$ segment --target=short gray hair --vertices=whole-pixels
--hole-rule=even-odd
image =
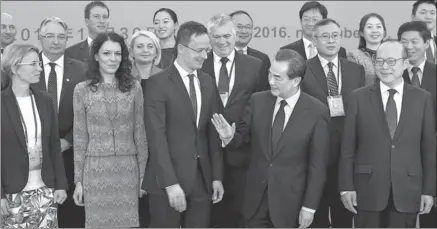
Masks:
[[[36,52],[38,55],[39,51],[38,48],[32,45],[28,44],[17,44],[13,43],[13,44],[7,46],[4,50],[3,55],[1,59],[1,69],[6,75],[9,79],[12,75],[12,70],[14,66],[15,66],[22,61],[22,60],[27,54],[31,52]]]
[[[161,48],[159,40],[154,33],[151,32],[146,30],[140,30],[142,31],[138,31],[133,34],[132,37],[131,41],[129,45],[129,53],[132,54],[132,49],[133,51],[135,41],[138,37],[143,36],[150,38],[154,44],[155,48],[156,48],[157,56],[154,62],[155,65],[157,65],[160,63],[161,57]]]
[[[39,34],[41,34],[41,32],[46,25],[47,24],[51,22],[53,22],[57,23],[63,27],[66,32],[68,30],[68,26],[67,25],[63,20],[58,17],[56,17],[52,16],[52,17],[45,18],[41,23],[39,29]]]
[[[232,29],[233,34],[236,35],[236,30],[234,22],[233,23],[232,17],[227,14],[222,13],[214,16],[208,21],[207,26],[208,33],[211,34],[213,28],[215,28],[227,25],[228,23],[232,23],[233,26]]]

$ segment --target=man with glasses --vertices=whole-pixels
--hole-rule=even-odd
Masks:
[[[407,54],[403,45],[398,40],[387,40],[379,46],[376,54],[375,65],[375,72],[380,81],[373,85],[362,88],[351,93],[346,117],[341,151],[339,173],[339,188],[344,206],[355,215],[355,228],[416,228],[417,214],[428,214],[433,205],[433,198],[436,194],[436,154],[435,119],[432,95],[426,91],[406,83],[402,76],[404,70],[408,68]]]
[[[101,1],[93,1],[86,5],[84,13],[85,15],[85,22],[88,29],[88,35],[87,39],[69,47],[66,51],[66,56],[83,62],[88,65],[89,52],[93,39],[95,39],[99,33],[103,33],[106,32],[109,24],[109,19],[110,13],[109,9],[106,4]]]
[[[196,22],[190,21],[181,25],[178,31],[176,39],[177,58],[168,68],[149,79],[145,89],[145,121],[150,155],[142,188],[148,192],[151,217],[150,228],[177,228],[182,227],[186,228],[209,227],[209,222],[211,205],[220,202],[224,192],[222,183],[223,161],[219,138],[211,122],[212,114],[221,111],[217,90],[211,77],[200,70],[209,50],[209,38],[205,26]]]
[[[268,80],[269,69],[271,65],[270,58],[264,53],[248,46],[252,38],[253,32],[253,20],[249,13],[243,10],[239,10],[232,13],[230,15],[236,27],[237,31],[236,47],[237,51],[243,54],[252,56],[262,61],[262,65],[259,86],[259,91],[269,90],[270,88]]]
[[[302,85],[302,90],[323,102],[329,108],[331,117],[330,131],[329,166],[328,164],[327,178],[323,194],[319,207],[315,213],[315,218],[311,226],[318,228],[332,227],[337,228],[352,227],[352,214],[342,205],[339,194],[337,190],[338,176],[338,159],[343,129],[344,116],[347,109],[349,95],[352,91],[365,85],[364,72],[364,67],[339,56],[339,52],[341,41],[340,25],[334,20],[328,18],[317,22],[314,26],[314,32],[312,38],[312,43],[316,46],[318,53],[314,58],[307,60],[307,67]]]
[[[237,122],[241,119],[244,109],[247,105],[251,95],[257,91],[261,73],[262,62],[257,58],[239,53],[235,50],[236,36],[236,27],[230,16],[226,14],[220,14],[214,16],[209,20],[207,25],[210,42],[212,49],[203,65],[202,70],[211,75],[217,86],[220,97],[221,104],[224,108],[224,116],[230,123]],[[211,226],[226,227],[236,227],[243,226],[242,221],[241,209],[247,168],[249,161],[249,157],[248,146],[237,149],[224,149],[224,163],[225,169],[224,186],[226,190],[223,202],[221,204],[213,206]]]
[[[43,20],[39,29],[39,39],[42,47],[42,51],[39,55],[43,65],[40,80],[36,85],[40,89],[48,92],[52,98],[57,114],[61,148],[62,153],[69,186],[68,197],[65,203],[58,208],[58,217],[59,227],[64,228],[69,228],[84,227],[84,208],[75,205],[72,196],[75,187],[74,182],[73,151],[72,147],[73,139],[73,91],[76,84],[84,80],[85,76],[86,65],[79,61],[69,58],[64,55],[67,42],[67,24],[57,17],[50,17]]]
[[[299,16],[301,24],[302,32],[302,38],[292,43],[285,46],[281,47],[281,49],[290,49],[298,52],[305,60],[310,59],[317,55],[317,49],[312,42],[312,38],[314,29],[317,22],[323,19],[327,19],[328,11],[324,5],[316,1],[307,1],[301,8],[299,12]],[[342,46],[339,51],[339,56],[346,58],[346,51]]]

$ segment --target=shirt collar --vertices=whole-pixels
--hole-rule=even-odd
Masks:
[[[312,41],[311,41],[304,37],[302,37],[302,38],[304,45],[305,49],[309,48],[309,45],[312,44]]]
[[[337,66],[338,68],[338,55],[336,55],[336,57],[331,61],[329,61],[324,58],[319,55],[321,54],[318,54],[318,57],[320,61],[323,68],[325,68],[329,62],[332,62],[336,68]]]
[[[424,61],[416,67],[419,67],[420,70],[423,74],[424,68],[424,66],[426,62],[426,59],[424,59]],[[411,72],[413,72],[410,70],[414,67],[413,65],[409,63],[408,67],[408,71]]]
[[[93,39],[88,36],[87,39],[88,47],[91,47],[91,42],[92,44]]]
[[[194,74],[196,78],[197,76],[197,72],[196,70],[191,73],[188,72],[177,63],[177,59],[176,61],[175,59],[174,64],[180,75],[180,76],[184,78],[184,77],[188,77],[189,74]]]
[[[232,50],[232,51],[227,57],[230,63],[231,61],[231,64],[234,60],[235,56],[235,49]],[[220,61],[222,57],[219,56],[213,51],[214,62],[219,63],[220,63]]]
[[[242,48],[238,48],[236,47],[237,50],[243,50],[243,52],[247,54],[248,46],[246,46]]]
[[[301,92],[300,87],[297,92],[293,95],[290,97],[286,99],[285,99],[287,103],[287,105],[291,105],[290,106],[297,103],[298,98],[299,99]],[[278,96],[276,100],[276,104],[280,104],[281,101],[284,100],[284,99]]]
[[[402,78],[402,82],[400,84],[393,88],[394,89],[402,96],[404,87],[404,81]],[[381,81],[380,80],[380,85],[381,93],[388,93],[388,90],[391,89],[390,87],[386,85]]]
[[[54,63],[58,66],[63,67],[64,67],[64,56],[63,54],[60,58],[53,62]],[[43,52],[42,55],[42,59],[44,66],[45,66],[52,62],[52,61],[49,60],[44,54]]]

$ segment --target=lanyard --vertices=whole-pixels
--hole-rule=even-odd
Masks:
[[[340,79],[341,81],[340,76],[340,61],[338,58],[337,73],[338,81],[334,75],[335,80],[336,79],[338,88],[338,92],[337,90],[338,95],[340,95],[341,88],[340,87]],[[335,95],[332,94],[330,89],[329,88],[328,86],[328,94],[331,96],[337,96]],[[328,70],[329,72],[329,69]]]
[[[32,106],[32,111],[35,128],[35,144],[37,143],[37,139],[38,129],[37,121],[35,108],[35,104],[34,97],[31,91],[30,90],[30,94]],[[22,114],[21,109],[19,105],[17,99],[16,101],[20,117],[20,120],[23,126],[24,126],[24,130],[25,140],[27,145],[29,144],[29,140],[26,123],[25,122]]]

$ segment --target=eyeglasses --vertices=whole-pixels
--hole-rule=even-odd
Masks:
[[[392,58],[382,59],[383,58],[378,58],[374,60],[374,64],[377,66],[383,66],[385,62],[386,64],[387,62],[387,65],[391,66],[395,66],[398,60],[404,59],[405,58],[400,58],[396,59]]]
[[[40,66],[38,67],[42,67],[43,66],[43,62],[41,61],[32,61],[34,62],[24,63],[18,63],[15,65],[29,65],[35,67]]]
[[[240,30],[246,29],[244,30],[249,30],[253,29],[253,26],[251,25],[246,25],[244,26],[240,24],[239,23],[236,27]]]
[[[103,20],[101,19],[105,20],[108,20],[109,18],[109,16],[107,15],[103,15],[96,14],[92,15],[92,18],[96,20]]]
[[[201,49],[197,50],[190,47],[186,45],[182,44],[180,44],[187,48],[191,50],[196,52],[198,54],[202,54],[204,51],[207,55],[211,50],[211,48]]]
[[[314,36],[317,38],[321,38],[319,39],[323,41],[324,42],[328,42],[331,38],[334,41],[336,41],[340,39],[341,37],[341,35],[337,34],[331,34],[333,35],[325,34],[321,36]]]
[[[67,36],[64,34],[59,34],[56,36],[54,35],[56,34],[49,33],[47,34],[40,34],[40,36],[47,39],[52,40],[56,37],[59,40],[63,40],[62,41],[67,39]]]
[[[315,24],[316,23],[322,19],[319,17],[311,17],[313,18],[309,17],[303,17],[302,20],[303,22],[307,23],[311,22]]]

